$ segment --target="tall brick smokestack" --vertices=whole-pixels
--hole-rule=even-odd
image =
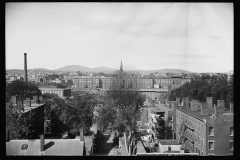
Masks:
[[[24,53],[24,77],[25,75],[24,79],[26,83],[27,81],[27,53]]]

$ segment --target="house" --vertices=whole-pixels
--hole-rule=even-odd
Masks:
[[[179,141],[173,140],[160,140],[159,143],[159,153],[174,153],[172,152],[177,153],[184,153],[184,150],[181,149],[182,145],[177,142]]]
[[[48,93],[57,94],[58,96],[62,98],[65,97],[71,97],[71,91],[72,93],[71,89],[67,89],[55,88],[39,88],[42,93],[43,94]]]
[[[6,142],[6,155],[12,156],[16,155],[27,156],[37,156],[35,155],[42,156],[84,156],[85,154],[85,149],[84,151],[85,145],[85,143],[82,138],[78,139],[44,139],[44,135],[39,136],[41,137],[40,139],[28,140],[12,140],[8,142]]]
[[[199,102],[196,100],[192,100],[190,107],[184,100],[184,106],[176,106],[176,134],[177,132],[176,138],[185,148],[189,150],[190,153],[199,153],[199,155],[213,155],[222,156],[233,155],[234,149],[234,136],[233,113],[233,104],[230,105],[230,110],[226,109],[224,100],[217,100],[217,106],[213,105],[212,101],[212,97],[207,97],[207,102]]]

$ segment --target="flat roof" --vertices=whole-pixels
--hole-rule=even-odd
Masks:
[[[76,156],[82,156],[83,154],[83,152],[84,142],[82,142],[78,139],[45,139],[44,141],[45,145],[44,146],[45,148],[44,155],[62,155],[67,156],[65,155]],[[8,142],[6,142],[6,155],[41,155],[40,148],[40,139],[36,139],[32,140],[12,140]],[[26,150],[22,150],[22,147],[24,144],[27,145],[27,149]]]
[[[159,143],[161,143],[161,145],[182,145],[180,144],[175,140],[159,140]]]
[[[58,91],[67,90],[71,90],[71,88],[63,88],[65,89],[61,88],[38,88],[41,90],[60,90]]]
[[[203,121],[203,119],[209,120],[210,118],[211,115],[212,117],[212,113],[208,113],[208,115],[201,115],[201,111],[191,111],[191,107],[180,106],[176,106],[178,107],[174,107],[177,109],[193,116],[196,118],[197,118]],[[225,110],[223,114],[229,113],[229,110]]]

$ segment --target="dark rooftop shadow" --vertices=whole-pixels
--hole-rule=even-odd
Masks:
[[[44,150],[46,150],[55,144],[53,141],[52,141],[48,142],[48,143],[44,145]]]
[[[108,156],[108,155],[114,146],[113,147],[113,143],[107,143],[108,139],[109,141],[110,136],[106,136],[108,135],[104,136],[101,138],[101,141],[99,146],[98,146],[96,151],[95,152],[96,155],[99,156]]]

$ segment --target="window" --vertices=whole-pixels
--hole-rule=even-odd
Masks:
[[[171,131],[169,131],[169,139],[173,139],[173,132]]]
[[[169,121],[173,121],[173,116],[169,116]]]
[[[214,143],[215,142],[211,141],[207,143],[209,143],[209,150],[214,150]]]
[[[233,150],[234,148],[234,142],[230,142],[230,150]]]
[[[232,127],[230,127],[230,136],[233,136],[234,134],[234,128]]]
[[[202,157],[204,153],[203,152],[202,150]]]
[[[214,128],[213,127],[209,127],[209,136],[214,136]]]

